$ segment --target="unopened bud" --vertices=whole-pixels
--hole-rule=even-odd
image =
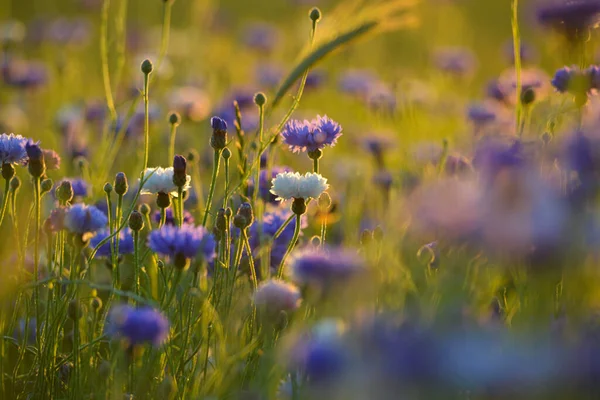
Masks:
[[[156,203],[159,208],[164,209],[168,208],[171,204],[171,199],[169,194],[162,192],[157,193],[157,198]]]
[[[126,176],[124,172],[120,172],[116,174],[115,178],[114,187],[115,193],[116,193],[120,196],[122,196],[126,194],[128,190],[128,181]]]
[[[153,66],[152,62],[148,59],[146,59],[142,62],[141,67],[141,71],[146,75],[148,75],[152,73],[153,71]]]
[[[141,231],[144,227],[144,220],[142,214],[139,212],[134,210],[131,214],[128,221],[130,229],[135,232],[137,232]]]
[[[71,182],[67,180],[63,180],[60,184],[58,188],[56,190],[56,194],[57,198],[60,202],[64,204],[71,201],[73,199],[74,195],[73,187]]]
[[[176,112],[174,112],[169,115],[169,123],[172,125],[178,126],[181,122],[181,118],[179,114]]]
[[[175,155],[173,162],[173,184],[180,188],[185,186],[187,182],[187,172],[186,174],[187,163],[186,158],[180,155]]]
[[[106,182],[103,188],[104,192],[107,194],[111,194],[113,190],[113,185],[111,183],[107,182]]]

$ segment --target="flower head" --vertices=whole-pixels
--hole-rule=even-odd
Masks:
[[[281,133],[284,142],[289,146],[290,150],[294,152],[307,151],[309,152],[321,149],[327,146],[334,146],[339,138],[342,134],[342,127],[336,122],[325,116],[317,116],[317,118],[311,121],[303,121],[293,120],[288,122]]]
[[[5,163],[12,164],[19,164],[23,165],[26,164],[28,158],[25,146],[30,140],[19,135],[9,134],[4,133],[0,135],[0,163],[5,164]]]
[[[132,254],[134,251],[134,246],[133,237],[129,228],[122,230],[118,233],[119,241],[119,247],[118,251],[119,255]],[[97,232],[90,240],[90,246],[95,248],[100,242],[110,236],[110,230],[105,228]],[[101,257],[110,257],[112,253],[111,248],[111,242],[109,241],[98,248],[96,256]]]
[[[254,294],[254,303],[268,313],[277,313],[283,311],[293,311],[299,307],[301,299],[301,295],[299,290],[295,285],[277,280],[270,280],[264,282],[259,286]]]
[[[315,284],[320,285],[325,285],[349,279],[364,268],[362,259],[354,252],[342,249],[312,249],[298,252],[292,261],[291,266],[294,281],[300,284],[305,285]]]
[[[56,199],[56,190],[60,187],[62,183],[66,181],[70,182],[73,192],[73,197],[77,197],[84,198],[88,196],[89,192],[89,185],[85,180],[76,178],[66,178],[56,184],[54,188],[53,194]]]
[[[148,247],[158,254],[171,258],[174,263],[186,262],[199,256],[207,262],[211,262],[215,256],[215,241],[212,235],[210,235],[206,229],[200,226],[196,227],[192,225],[185,224],[180,227],[176,227],[171,225],[165,225],[161,229],[152,231],[148,238]]]
[[[286,172],[280,173],[272,180],[272,187],[271,191],[279,200],[283,200],[303,198],[318,198],[324,191],[328,189],[327,179],[316,173],[307,173],[303,175],[297,173]]]
[[[154,168],[147,168],[144,173],[144,179],[146,181],[140,194],[156,194],[161,193],[170,194],[176,198],[178,195],[178,188],[173,182],[174,171],[173,167],[164,168],[160,167]],[[184,192],[190,189],[191,176],[186,175],[186,182],[183,188]]]
[[[60,168],[61,162],[61,158],[57,152],[53,150],[49,149],[43,149],[44,157],[46,164],[47,168],[51,170],[55,170]]]
[[[109,321],[107,328],[108,332],[111,336],[122,338],[128,341],[131,346],[138,345],[149,342],[156,346],[161,345],[167,338],[169,331],[169,323],[166,317],[154,309],[148,308],[135,309],[126,305],[117,307],[111,310]]]
[[[108,220],[105,214],[95,206],[90,206],[82,204],[76,204],[66,210],[64,221],[64,225],[67,230],[73,233],[81,234],[92,233],[104,228],[108,222]]]

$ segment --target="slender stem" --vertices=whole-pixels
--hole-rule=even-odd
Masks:
[[[313,160],[313,172],[315,173],[319,173],[319,158],[315,157]]]
[[[226,208],[229,200],[229,194],[230,174],[230,163],[229,158],[225,158],[224,160],[225,174],[225,193],[223,203],[223,208]]]
[[[284,255],[279,266],[278,273],[277,275],[278,279],[282,279],[283,277],[284,268],[286,259],[293,250],[297,242],[299,236],[301,224],[301,215],[296,214],[296,223],[294,231],[294,234]]]
[[[248,257],[251,275],[251,278],[253,285],[255,291],[258,287],[258,282],[257,277],[256,270],[252,254],[252,250],[249,242],[247,233],[246,229],[242,229],[241,234],[242,240],[248,254]]]
[[[146,170],[148,165],[149,151],[149,78],[150,74],[144,74],[144,111],[145,115],[144,124],[144,138],[145,136],[144,143],[145,143],[144,148],[144,162],[143,166],[142,171]]]
[[[520,128],[522,115],[522,105],[520,99],[522,87],[521,76],[521,71],[522,67],[521,62],[521,47],[518,17],[518,0],[512,0],[512,14],[511,18],[513,42],[514,59],[516,83],[516,119],[515,123],[516,131],[518,132]]]
[[[158,60],[157,65],[157,70],[159,69],[167,53],[169,44],[170,32],[171,15],[172,1],[165,1],[164,0],[162,33],[161,42]]]
[[[166,221],[166,208],[160,208],[160,216],[159,229],[163,227],[165,225]]]
[[[253,207],[256,207],[256,203],[260,192],[260,161],[261,155],[260,148],[263,140],[264,120],[264,104],[259,107],[259,122],[257,142],[256,153],[256,160],[255,162],[257,166],[256,171],[254,182],[254,190],[253,194],[252,203]]]
[[[134,251],[134,292],[136,296],[140,296],[140,280],[139,276],[140,270],[139,245],[139,231],[133,231]]]
[[[169,163],[170,161],[171,163],[174,158],[175,154],[175,142],[177,130],[177,124],[171,124],[170,135],[169,156]]]
[[[178,225],[180,228],[183,224],[184,218],[184,214],[183,193],[183,188],[179,186],[178,191],[178,196],[177,200],[178,204],[178,214],[179,214],[177,219],[178,221]]]
[[[295,217],[295,214],[291,214],[276,232],[273,237],[273,240],[277,239],[281,234],[284,230]]]
[[[323,248],[325,244],[326,236],[327,225],[328,221],[327,222],[328,216],[327,211],[325,211],[325,214],[322,221],[321,228],[320,243],[322,248]]]
[[[110,0],[104,0],[101,17],[100,38],[100,46],[103,80],[104,87],[107,106],[111,115],[111,120],[116,121],[117,117],[117,113],[115,107],[110,80],[110,75],[108,59],[108,48],[107,44],[108,40],[108,21]]]
[[[120,282],[120,271],[118,259],[119,255],[120,239],[120,234],[113,231],[111,235],[115,234],[114,239],[115,246],[114,249],[114,270],[116,277],[116,288],[119,288]],[[115,220],[114,222],[115,228],[122,223],[123,215],[122,217],[123,205],[123,195],[118,195],[117,204],[115,212]]]
[[[220,163],[220,159],[222,150],[216,149],[215,148],[214,155],[213,168],[210,187],[204,214],[203,219],[202,226],[205,227],[207,222],[208,217],[211,207],[215,189]]]
[[[0,214],[0,226],[1,226],[4,219],[5,213],[7,208],[10,189],[10,180],[5,179],[5,187]]]
[[[34,282],[36,285],[34,288],[34,308],[36,317],[36,321],[41,321],[39,311],[40,300],[39,297],[39,287],[37,284],[39,277],[39,271],[40,251],[39,251],[41,216],[41,198],[40,177],[34,177],[34,196],[35,218],[34,248]],[[38,342],[38,348],[41,351],[40,335],[36,335]]]

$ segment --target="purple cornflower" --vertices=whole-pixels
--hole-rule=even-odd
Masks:
[[[65,178],[56,184],[53,190],[52,194],[56,199],[56,189],[61,185],[64,180],[70,182],[73,189],[73,194],[74,198],[84,198],[88,196],[89,192],[89,185],[85,180],[77,178]]]
[[[311,249],[299,252],[294,257],[291,263],[291,268],[294,281],[303,285],[327,285],[346,280],[350,278],[362,270],[364,266],[361,258],[354,252],[349,250],[334,248],[328,249]]]
[[[0,135],[0,163],[5,164],[17,164],[26,165],[28,158],[26,150],[26,145],[30,140],[21,136],[22,135],[6,134],[4,133]]]
[[[275,234],[292,213],[286,209],[278,209],[277,211],[264,213],[262,224],[254,223],[249,230],[249,239],[251,248],[254,250],[259,248],[261,235],[268,240],[272,240]],[[277,268],[281,261],[293,236],[296,223],[295,219],[288,224],[274,241],[271,247],[271,254],[270,264],[272,268]],[[302,217],[301,224],[301,228],[305,228],[307,225],[306,219]],[[259,224],[263,228],[259,230]],[[302,235],[302,229],[299,234]]]
[[[43,63],[27,62],[20,60],[5,61],[1,68],[2,72],[2,78],[7,85],[23,89],[36,88],[45,84],[48,79],[48,74],[46,66]]]
[[[557,91],[564,93],[568,91],[570,87],[570,84],[576,72],[577,71],[573,68],[568,67],[564,67],[557,70],[551,82],[552,86],[556,88]]]
[[[293,120],[288,122],[281,133],[283,140],[289,147],[292,152],[296,152],[305,151],[310,152],[322,149],[326,146],[334,146],[339,138],[342,134],[342,127],[336,122],[325,116],[317,116],[317,118],[311,121],[303,121]]]
[[[436,50],[433,57],[434,64],[439,69],[444,72],[458,76],[466,76],[471,74],[475,70],[477,63],[475,56],[469,49],[460,47],[447,47]]]
[[[468,108],[467,115],[469,119],[475,124],[481,126],[492,122],[496,120],[497,116],[495,110],[485,104],[482,103],[478,104],[473,104]]]
[[[600,1],[596,0],[560,0],[540,7],[537,14],[538,20],[542,25],[555,29],[565,35],[569,39],[581,39],[586,35],[586,31],[594,28],[600,17]]]
[[[66,228],[64,224],[65,218],[68,209],[64,206],[60,206],[52,210],[46,222],[48,226],[52,232],[58,232]]]
[[[211,262],[215,256],[215,241],[212,235],[210,235],[206,229],[200,226],[196,227],[192,225],[184,225],[177,227],[170,225],[165,225],[161,229],[152,231],[148,238],[148,247],[158,254],[168,257],[172,260],[177,267],[184,268],[190,259],[200,256],[205,262]]]
[[[270,52],[277,46],[279,39],[279,31],[275,26],[264,23],[255,23],[246,28],[243,33],[243,40],[246,46],[252,49],[264,52]]]
[[[176,223],[173,212],[171,208],[166,208],[166,214],[165,225],[176,225]],[[183,224],[194,224],[194,219],[192,215],[189,211],[185,210],[184,209]],[[156,211],[153,216],[155,223],[159,223],[161,219],[161,215],[160,211]]]
[[[155,346],[159,346],[167,339],[169,332],[169,323],[166,317],[156,310],[149,308],[143,308],[135,309],[126,305],[116,307],[111,310],[109,322],[107,327],[108,333],[112,336],[124,339],[132,346],[150,343]]]
[[[274,166],[271,171],[271,175],[269,178],[267,169],[263,169],[260,171],[259,180],[260,187],[259,192],[259,197],[265,201],[274,204],[278,204],[277,197],[270,192],[271,186],[271,181],[280,173],[293,171],[287,167],[278,166]],[[247,192],[249,197],[254,191],[254,177],[248,180],[248,187]]]
[[[119,255],[132,254],[134,251],[134,246],[133,237],[129,228],[119,231]],[[110,229],[102,229],[95,234],[90,240],[90,246],[94,248],[103,240],[109,236],[110,236]],[[108,241],[98,248],[96,256],[101,257],[110,257],[112,253],[111,248],[111,241]]]
[[[94,206],[89,206],[82,204],[76,204],[67,209],[64,221],[64,225],[67,230],[73,233],[81,234],[92,233],[97,231],[105,227],[108,221],[106,215],[100,210]]]

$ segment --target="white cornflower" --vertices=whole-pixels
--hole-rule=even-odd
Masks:
[[[142,189],[141,194],[157,194],[161,192],[169,194],[177,198],[178,194],[178,188],[173,182],[174,171],[173,167],[164,168],[160,167],[148,168],[144,171],[144,179],[146,181]],[[188,191],[190,187],[191,175],[186,175],[186,183],[183,188],[184,191]],[[151,173],[152,175],[148,178]]]
[[[283,173],[279,173],[272,181],[272,186],[271,193],[277,196],[279,200],[287,200],[293,198],[318,198],[324,191],[328,189],[327,179],[316,173],[307,173],[304,175],[297,173],[285,172]]]
[[[292,311],[297,309],[301,302],[301,295],[299,290],[295,285],[278,280],[268,280],[270,281],[263,282],[257,289],[254,295],[254,301],[255,305],[269,312],[273,312],[277,313],[283,311]]]

